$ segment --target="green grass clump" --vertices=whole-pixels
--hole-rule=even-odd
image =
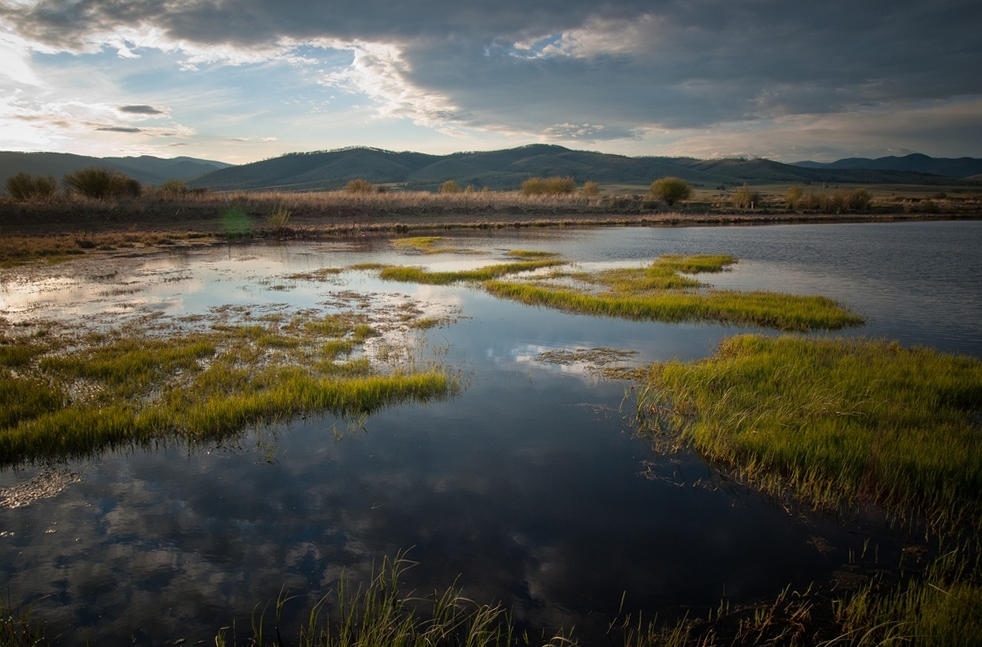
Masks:
[[[420,236],[393,240],[392,244],[394,248],[407,249],[425,250],[430,249],[443,240],[443,236]]]
[[[507,256],[519,258],[551,258],[560,256],[560,253],[541,250],[534,250],[515,249],[507,251]]]
[[[940,354],[924,348],[908,349],[883,341],[740,336],[723,341],[715,357],[696,363],[669,362],[652,367],[638,407],[651,421],[669,425],[708,458],[729,466],[751,482],[772,490],[787,484],[806,501],[829,506],[875,502],[903,518],[920,515],[939,528],[982,517],[982,449],[977,418],[982,397],[982,363],[972,358]]]
[[[381,270],[380,277],[385,280],[426,284],[446,285],[460,282],[485,281],[506,275],[529,271],[564,264],[566,261],[554,260],[534,260],[493,265],[471,270],[466,270],[442,272],[433,272],[417,267],[396,266],[386,267]]]
[[[559,275],[585,283],[585,288],[551,285],[546,283],[489,281],[483,285],[493,296],[579,313],[670,322],[697,321],[714,321],[731,324],[764,326],[784,330],[836,329],[863,323],[862,318],[845,310],[833,301],[824,297],[762,292],[741,292],[721,290],[702,290],[703,284],[680,273],[720,272],[737,261],[726,255],[666,255],[644,268],[611,269],[593,273],[575,273]]]
[[[106,448],[149,441],[166,436],[178,436],[191,440],[220,438],[241,432],[246,427],[324,410],[341,415],[369,413],[387,405],[444,396],[456,389],[453,378],[437,369],[378,371],[366,357],[347,359],[376,331],[359,315],[333,314],[322,316],[303,311],[281,327],[279,321],[269,323],[215,324],[211,330],[156,338],[137,332],[90,335],[76,340],[25,340],[0,346],[0,465],[84,455]]]

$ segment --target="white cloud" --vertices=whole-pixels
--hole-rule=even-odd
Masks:
[[[416,86],[408,79],[413,69],[405,60],[400,49],[393,44],[333,41],[328,45],[331,49],[352,51],[354,57],[350,66],[343,70],[326,73],[321,80],[323,85],[366,95],[375,102],[378,115],[382,117],[411,119],[414,123],[435,128],[442,131],[453,124],[457,110],[445,97]]]

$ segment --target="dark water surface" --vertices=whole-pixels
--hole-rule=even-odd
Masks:
[[[876,335],[982,358],[982,221],[710,228],[554,230],[447,237],[447,243],[491,254],[410,256],[379,243],[226,248],[152,257],[108,279],[80,278],[32,292],[24,285],[5,285],[2,303],[6,316],[125,317],[135,302],[175,317],[225,303],[300,307],[332,300],[332,292],[356,290],[379,302],[413,299],[436,312],[457,311],[459,322],[429,331],[424,344],[466,375],[467,389],[454,400],[388,409],[351,430],[331,417],[316,417],[244,435],[230,446],[191,450],[178,446],[134,450],[71,463],[57,472],[67,482],[60,493],[14,509],[0,509],[0,583],[14,603],[29,603],[67,643],[138,644],[209,641],[217,629],[236,620],[242,634],[255,605],[274,599],[283,587],[299,597],[287,610],[298,613],[336,585],[342,569],[363,578],[382,557],[406,550],[420,564],[406,575],[408,584],[421,592],[457,583],[478,602],[501,600],[531,627],[572,627],[588,641],[613,617],[624,595],[625,608],[668,617],[696,607],[774,596],[784,587],[830,582],[871,538],[886,563],[901,545],[877,524],[846,528],[826,519],[812,519],[734,487],[692,487],[713,473],[693,455],[661,457],[631,432],[629,383],[600,380],[583,366],[555,366],[534,359],[543,350],[605,346],[636,350],[640,361],[707,356],[721,337],[745,331],[734,327],[640,323],[571,315],[499,301],[471,288],[385,284],[366,272],[344,272],[334,284],[282,280],[286,273],[367,261],[427,265],[436,269],[487,264],[510,248],[558,251],[586,268],[647,262],[664,253],[730,253],[741,260],[732,272],[708,278],[715,286],[829,295],[868,318],[868,325],[841,334]],[[43,472],[35,466],[0,473],[0,487],[13,487]],[[106,297],[106,281],[134,286],[126,295]]]

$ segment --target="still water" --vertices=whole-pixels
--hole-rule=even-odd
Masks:
[[[497,263],[508,249],[553,250],[586,268],[643,264],[664,253],[728,253],[741,259],[733,271],[703,279],[721,287],[829,295],[867,318],[867,326],[837,334],[878,336],[982,358],[982,221],[667,229],[637,228],[500,232],[445,237],[444,243],[484,254],[410,255],[379,241],[211,248],[112,261],[98,272],[6,278],[0,287],[0,314],[12,321],[50,318],[114,325],[142,312],[177,318],[223,304],[275,309],[333,307],[357,294],[367,309],[413,300],[425,312],[455,318],[455,322],[420,334],[419,353],[436,356],[465,375],[466,389],[453,400],[391,408],[354,427],[325,415],[245,434],[231,444],[190,450],[177,444],[108,454],[50,469],[27,467],[0,473],[0,488],[14,488],[42,474],[56,482],[47,496],[0,511],[0,586],[14,603],[29,604],[64,644],[211,642],[217,628],[236,622],[242,635],[253,610],[285,590],[296,597],[286,615],[299,614],[336,585],[342,572],[364,579],[382,558],[406,551],[419,564],[406,575],[407,586],[424,592],[458,583],[475,601],[502,601],[527,628],[571,628],[588,643],[623,608],[669,618],[725,600],[738,603],[774,595],[787,585],[827,584],[851,570],[867,539],[878,547],[878,559],[893,561],[903,542],[873,521],[845,524],[809,516],[729,484],[693,455],[660,456],[632,432],[630,383],[600,379],[583,365],[560,366],[536,360],[541,351],[605,346],[637,351],[635,362],[706,357],[722,337],[751,330],[702,324],[664,325],[571,315],[496,300],[477,289],[384,283],[369,271],[347,271],[326,282],[288,280],[287,274],[372,261],[445,269]]]

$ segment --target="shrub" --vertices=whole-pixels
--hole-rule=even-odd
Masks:
[[[872,197],[866,189],[856,189],[849,194],[847,201],[847,205],[850,210],[863,211],[867,210],[872,200]]]
[[[663,200],[670,206],[674,205],[677,202],[687,199],[691,196],[692,190],[689,184],[685,181],[677,177],[670,176],[661,178],[653,182],[650,187],[650,193],[655,196]]]
[[[587,197],[594,197],[599,195],[599,184],[594,181],[588,181],[583,184],[582,190],[582,194]]]
[[[786,208],[790,210],[798,207],[801,205],[804,192],[800,186],[792,186],[788,188],[786,196]]]
[[[738,208],[747,208],[751,209],[760,202],[761,197],[760,193],[750,187],[746,184],[735,191],[733,201],[734,205]]]
[[[441,186],[439,192],[442,194],[450,194],[459,193],[461,189],[460,185],[456,181],[452,180],[446,180]]]
[[[537,177],[530,178],[522,183],[521,188],[521,193],[526,196],[537,195],[549,195],[570,194],[577,190],[577,185],[575,181],[572,177],[561,177],[557,176],[545,179]]]
[[[180,197],[188,194],[192,191],[183,180],[177,179],[171,179],[161,184],[157,191],[158,195],[165,197]]]
[[[125,196],[138,197],[143,189],[139,182],[114,169],[102,167],[88,167],[65,175],[63,179],[64,184],[70,189],[78,192],[87,197],[100,200]]]
[[[374,190],[374,186],[366,180],[359,178],[348,181],[346,187],[347,191],[354,193],[369,193]]]
[[[6,182],[6,191],[16,200],[40,200],[47,199],[54,195],[57,189],[57,180],[52,176],[42,176],[21,172],[8,178]]]
[[[275,231],[279,232],[287,230],[291,215],[291,211],[283,207],[278,207],[267,216],[267,224]]]

